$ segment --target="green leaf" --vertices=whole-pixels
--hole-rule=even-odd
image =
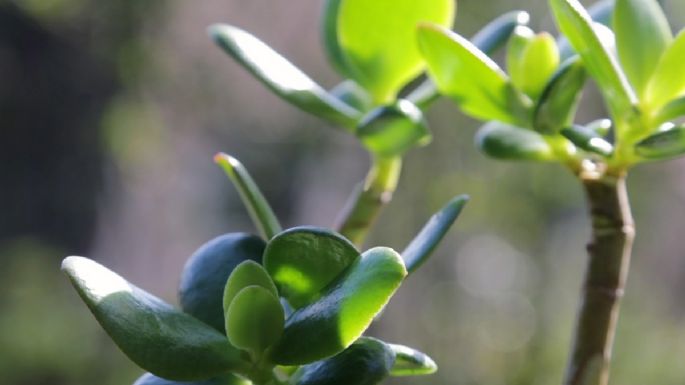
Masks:
[[[371,152],[383,157],[399,156],[416,146],[423,146],[429,144],[432,137],[427,127],[427,123],[420,109],[407,100],[401,99],[391,105],[377,108],[362,119],[357,131],[357,135]]]
[[[329,60],[337,71],[342,75],[349,78],[354,77],[348,70],[343,51],[338,40],[338,26],[340,7],[344,0],[325,0],[323,10],[321,29],[321,34],[325,51]]]
[[[481,119],[498,120],[514,124],[524,121],[520,116],[520,112],[529,109],[516,93],[504,72],[493,61],[466,39],[448,30],[432,25],[422,24],[419,28],[419,46],[428,64],[429,72],[431,76],[441,93],[451,98],[460,105],[466,113]]]
[[[561,134],[578,147],[586,151],[606,157],[612,156],[613,150],[613,145],[600,136],[593,130],[582,126],[575,125],[561,130]]]
[[[455,10],[455,0],[427,0],[419,2],[412,0],[345,0],[330,2],[327,6],[325,22],[330,26],[325,27],[329,56],[335,57],[334,62],[342,60],[346,75],[351,77],[370,92],[376,104],[387,104],[395,98],[400,89],[421,73],[424,68],[424,63],[416,46],[416,24],[422,21],[432,22],[447,27],[452,26]],[[332,37],[330,30],[335,30],[337,39]],[[329,16],[335,12],[337,17]]]
[[[149,373],[146,373],[136,380],[136,382],[132,385],[251,385],[250,381],[238,376],[230,374],[202,381],[186,382],[180,382],[168,380],[161,378]]]
[[[375,385],[384,379],[389,373],[394,361],[394,354],[390,346],[379,340],[367,337],[362,337],[341,353],[333,357],[304,366],[297,370],[291,379],[291,385]]]
[[[214,156],[214,161],[221,167],[237,189],[244,204],[253,222],[263,237],[267,240],[271,239],[275,235],[282,231],[281,226],[271,207],[250,175],[243,165],[236,159],[224,153],[220,153]]]
[[[491,122],[484,125],[477,133],[475,138],[476,146],[487,155],[497,159],[514,160],[549,161],[555,159],[552,149],[543,136],[533,131],[497,122]]]
[[[393,344],[388,344],[394,353],[395,355],[395,361],[391,371],[391,375],[396,376],[406,376],[425,375],[435,373],[437,370],[437,365],[429,356],[422,352],[406,346]]]
[[[650,108],[657,109],[676,98],[682,96],[685,91],[685,71],[682,70],[685,53],[685,30],[683,30],[677,36],[672,44],[666,49],[661,58],[647,88],[645,99]]]
[[[67,257],[62,264],[62,269],[101,325],[123,352],[140,367],[158,376],[174,380],[201,380],[211,378],[233,370],[244,370],[246,363],[242,360],[240,351],[231,346],[223,335],[204,323],[185,313],[180,312],[158,298],[132,285],[120,276],[94,261],[80,257]]]
[[[465,195],[461,195],[454,198],[438,212],[434,214],[419,233],[404,250],[401,254],[405,262],[407,269],[410,273],[415,271],[422,264],[427,260],[455,221],[470,198]]]
[[[529,44],[525,45],[520,61],[519,68],[521,75],[517,81],[512,76],[512,80],[516,86],[534,100],[537,100],[551,76],[554,74],[559,64],[559,51],[554,38],[549,33],[541,33],[532,37]]]
[[[254,353],[256,357],[268,347],[276,342],[283,332],[285,320],[284,311],[277,297],[270,291],[261,286],[254,285],[244,288],[237,293],[226,310],[226,328],[228,339],[234,346]]]
[[[271,357],[273,362],[284,365],[298,365],[310,363],[336,354],[347,348],[365,331],[376,316],[388,302],[407,274],[406,269],[400,256],[391,249],[378,247],[368,250],[330,284],[322,297],[317,301],[297,310],[287,319],[283,336],[273,348]]]
[[[606,137],[609,133],[614,123],[609,119],[597,119],[585,125],[586,128],[594,132],[597,136],[602,137]]]
[[[351,242],[342,236],[330,230],[312,227],[297,227],[285,231],[277,235],[269,242],[264,253],[264,265],[279,289],[280,294],[287,299],[292,306],[299,308],[316,300],[322,295],[321,291],[359,256],[359,252]]]
[[[654,119],[655,124],[660,124],[669,121],[677,119],[685,115],[685,95],[671,101],[658,111]]]
[[[515,28],[511,36],[507,45],[506,60],[506,68],[513,84],[522,89],[521,85],[524,83],[524,79],[526,75],[526,70],[524,64],[524,55],[526,50],[531,43],[535,35],[533,30],[526,26],[520,26]]]
[[[671,43],[673,38],[667,19],[658,3],[654,0],[616,0],[613,22],[619,59],[627,77],[635,89],[638,95],[642,96],[662,54]]]
[[[179,298],[181,307],[183,311],[192,315],[218,330],[221,334],[225,334],[225,327],[223,301],[224,288],[227,280],[236,266],[245,261],[249,260],[259,262],[266,245],[262,239],[256,236],[242,233],[233,233],[220,236],[204,244],[190,257],[186,263],[181,276],[179,288]]]
[[[573,123],[573,119],[579,102],[586,79],[586,73],[582,63],[577,56],[564,62],[550,79],[536,105],[534,113],[533,126],[536,131],[546,134],[554,134],[559,132],[563,128]]]
[[[597,83],[608,104],[609,108],[616,117],[628,112],[637,101],[633,91],[614,57],[609,52],[598,35],[590,15],[577,0],[549,0],[557,23],[559,28],[568,39],[570,43],[582,59],[585,67]]]
[[[639,142],[635,147],[636,153],[642,157],[647,159],[658,160],[673,158],[685,154],[685,127],[679,126],[668,130],[654,134]]]
[[[362,113],[366,113],[373,108],[373,102],[369,94],[360,86],[352,80],[349,79],[342,82],[329,91],[334,96],[340,100],[356,109]]]
[[[237,294],[243,289],[249,286],[259,286],[270,292],[274,297],[278,298],[278,293],[275,285],[266,271],[260,264],[253,261],[245,261],[236,267],[231,274],[226,282],[223,297],[223,308],[225,313]]]
[[[245,31],[229,25],[215,25],[209,28],[209,34],[217,44],[221,48],[256,78],[277,95],[288,102],[305,111],[348,128],[353,127],[360,116],[358,111],[340,101],[328,93],[298,68],[257,38]]]

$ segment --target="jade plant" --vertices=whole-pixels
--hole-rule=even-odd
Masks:
[[[466,114],[486,122],[476,135],[476,144],[485,154],[498,159],[561,163],[575,174],[585,190],[592,224],[592,238],[587,248],[589,256],[574,336],[574,341],[564,381],[568,385],[605,385],[608,381],[612,347],[619,311],[619,304],[624,291],[635,231],[626,189],[627,172],[634,166],[648,162],[673,158],[685,154],[685,128],[678,122],[685,114],[685,74],[682,70],[682,62],[685,57],[685,31],[674,36],[661,7],[655,0],[627,0],[601,1],[588,11],[576,0],[548,0],[562,37],[557,41],[550,33],[537,33],[525,26],[517,26],[508,43],[505,69],[466,39],[438,25],[426,23],[419,26],[419,46],[428,64],[428,71],[441,93],[457,102]],[[598,86],[606,106],[608,118],[583,124],[576,121],[576,111],[587,79],[592,79]]]

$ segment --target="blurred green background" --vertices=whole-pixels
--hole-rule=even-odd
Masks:
[[[329,88],[341,80],[329,67],[319,43],[318,22],[322,1],[226,0],[174,1],[0,0],[0,385],[130,384],[141,372],[110,342],[58,270],[64,255],[84,255],[99,260],[138,285],[174,303],[179,274],[186,258],[203,242],[227,231],[254,231],[234,189],[210,159],[219,150],[239,157],[257,179],[285,225],[330,225],[355,184],[366,174],[367,157],[353,139],[280,101],[211,44],[204,31],[208,24],[227,21],[251,31]],[[422,272],[409,278],[372,332],[387,340],[414,346],[432,354],[441,367],[437,376],[390,381],[403,384],[439,384],[538,385],[560,383],[583,269],[588,231],[581,190],[567,171],[555,165],[501,163],[484,157],[471,146],[477,123],[461,114],[450,102],[440,101],[428,114],[436,140],[427,148],[411,152],[395,199],[379,220],[368,244],[403,248],[432,212],[457,193],[469,193],[473,198],[454,229]],[[685,160],[642,166],[628,180],[638,230],[633,267],[618,333],[612,383],[626,385],[682,385],[685,381],[685,307],[682,295],[685,284]],[[467,36],[501,13],[515,8],[530,11],[535,30],[554,28],[544,0],[460,0],[456,29]],[[589,87],[581,121],[604,115],[595,92]],[[685,4],[680,0],[664,2],[677,29],[685,23]]]

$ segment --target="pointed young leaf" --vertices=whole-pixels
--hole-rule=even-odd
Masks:
[[[185,313],[180,312],[158,298],[132,285],[120,276],[94,261],[80,257],[68,257],[63,262],[62,269],[101,325],[123,352],[140,367],[156,375],[173,380],[203,380],[237,369],[245,369],[246,363],[242,360],[240,351],[231,346],[223,335],[204,323]]]
[[[257,285],[244,288],[237,293],[226,312],[226,328],[228,339],[235,347],[249,351],[259,355],[268,347],[276,342],[282,334],[285,320],[284,311],[277,297],[270,291]]]
[[[391,371],[391,376],[408,376],[425,375],[435,373],[437,370],[437,365],[429,356],[422,352],[406,346],[393,344],[388,344],[394,353],[395,355],[395,361]]]
[[[656,0],[616,0],[613,22],[619,59],[626,75],[635,89],[638,95],[642,96],[649,81],[663,53],[673,40],[673,36],[667,20],[661,8]]]
[[[283,335],[271,352],[271,358],[273,362],[284,365],[300,365],[310,363],[337,354],[352,344],[368,327],[376,316],[388,302],[407,274],[404,264],[400,256],[393,249],[379,247],[368,250],[330,284],[322,297],[317,301],[295,311],[287,320]]]
[[[658,111],[654,119],[654,123],[658,125],[669,121],[677,119],[685,115],[685,95],[671,101]]]
[[[427,145],[431,140],[431,135],[428,129],[427,124],[422,112],[412,103],[406,100],[400,99],[396,103],[373,110],[363,118],[357,130],[357,135],[371,152],[382,157],[401,156],[413,147]]]
[[[389,373],[394,361],[394,354],[390,346],[379,340],[367,337],[361,337],[353,344],[342,352],[330,358],[300,367],[294,374],[290,381],[294,385],[375,385],[384,379]]]
[[[586,73],[581,62],[577,56],[564,62],[550,79],[536,105],[534,113],[533,126],[536,131],[546,134],[554,134],[559,132],[563,128],[573,123],[573,119],[579,102],[586,78]]]
[[[561,130],[561,134],[574,144],[576,146],[586,151],[606,157],[612,156],[613,150],[613,145],[601,137],[593,130],[583,126],[575,125]]]
[[[357,111],[329,94],[320,86],[295,66],[260,40],[245,31],[229,25],[215,25],[209,28],[209,34],[220,47],[262,83],[277,95],[301,109],[315,115],[348,128],[353,127],[360,115]]]
[[[434,214],[419,233],[404,250],[401,254],[405,262],[408,272],[412,273],[422,264],[427,260],[443,238],[461,212],[463,208],[470,198],[465,195],[461,195],[454,198],[438,212]]]
[[[440,91],[457,102],[466,113],[481,119],[497,120],[514,124],[520,123],[524,120],[519,116],[520,112],[528,109],[511,85],[510,81],[496,63],[466,39],[446,29],[434,25],[422,24],[419,28],[419,46],[428,65],[430,75]]]
[[[669,102],[685,93],[685,71],[682,70],[685,56],[685,30],[682,30],[677,36],[673,42],[666,50],[663,54],[651,79],[646,92],[646,99],[648,106],[657,109]]]
[[[164,379],[156,376],[150,373],[146,373],[136,380],[133,385],[251,385],[250,381],[236,375],[228,374],[223,376],[201,381],[185,382],[181,382]]]
[[[214,161],[221,167],[237,189],[244,204],[253,222],[265,240],[269,240],[275,235],[282,231],[281,226],[271,207],[250,175],[243,165],[236,159],[224,153],[220,153],[214,156]]]
[[[522,91],[535,100],[540,96],[550,78],[557,69],[560,60],[558,47],[554,38],[549,33],[541,33],[532,37],[531,41],[526,46],[522,54],[520,65],[521,76],[518,83],[513,83]]]
[[[585,67],[598,84],[605,98],[610,109],[614,115],[621,115],[629,111],[636,102],[635,95],[615,58],[611,55],[599,36],[593,24],[591,17],[578,0],[549,0],[557,23],[559,28],[568,39],[570,43],[582,59]]]
[[[264,266],[279,289],[280,294],[295,308],[299,308],[314,301],[320,297],[324,288],[356,259],[360,254],[353,244],[341,235],[326,229],[311,227],[297,227],[285,231],[274,237],[268,244],[264,254]]]
[[[636,153],[646,159],[659,160],[672,158],[682,156],[685,152],[685,127],[681,126],[665,131],[656,133],[641,141],[635,147]]]
[[[266,271],[260,264],[253,261],[245,261],[236,267],[231,274],[226,282],[223,297],[223,308],[225,313],[234,298],[243,288],[250,286],[259,286],[270,292],[274,297],[278,298],[278,293],[275,285]]]
[[[192,315],[218,330],[221,334],[225,333],[224,309],[222,303],[226,282],[236,266],[247,260],[260,262],[266,244],[261,238],[254,235],[239,233],[233,233],[220,236],[204,244],[190,257],[186,263],[181,276],[179,288],[179,298],[181,307],[183,311]]]
[[[519,160],[548,161],[556,159],[552,149],[543,136],[533,131],[497,122],[490,122],[480,128],[475,137],[475,143],[478,148],[486,154],[494,158],[506,160]]]

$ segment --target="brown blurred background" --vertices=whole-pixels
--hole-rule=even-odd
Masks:
[[[341,80],[326,62],[317,34],[322,1],[228,0],[173,1],[0,0],[0,385],[128,385],[141,373],[107,338],[58,270],[64,255],[84,255],[99,260],[138,285],[174,303],[178,277],[185,259],[206,240],[228,231],[254,231],[235,191],[211,158],[218,150],[232,153],[249,168],[285,225],[330,225],[354,184],[366,174],[367,157],[352,138],[280,101],[211,44],[204,29],[213,22],[229,22],[253,32],[328,88]],[[457,193],[469,193],[473,199],[433,259],[404,285],[372,332],[390,341],[414,346],[432,354],[441,367],[437,376],[391,381],[403,384],[546,385],[560,382],[584,263],[584,246],[588,233],[581,192],[570,174],[557,165],[501,163],[484,157],[471,146],[476,122],[463,116],[450,102],[440,101],[428,114],[436,140],[426,149],[414,150],[408,157],[398,192],[367,243],[403,248],[432,212]],[[685,160],[636,168],[629,181],[638,232],[634,263],[616,345],[613,383],[625,385],[682,385],[685,381],[685,239]],[[468,36],[500,13],[514,9],[529,10],[536,30],[554,28],[544,0],[460,0],[456,30]],[[581,122],[604,115],[595,93],[590,87]],[[674,26],[680,28],[685,20],[685,4],[678,0],[665,1]]]

